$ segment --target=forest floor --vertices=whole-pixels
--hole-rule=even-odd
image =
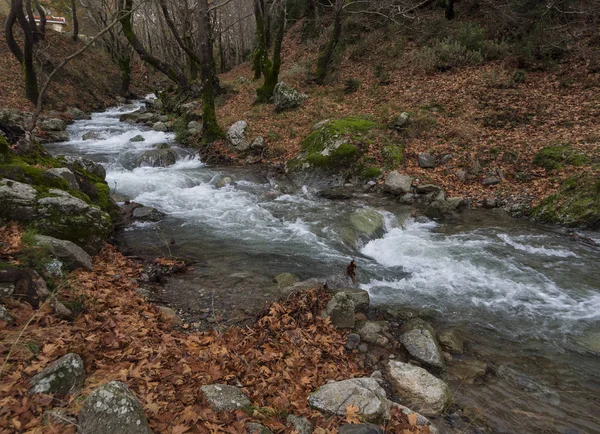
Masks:
[[[382,125],[381,140],[375,140],[368,152],[381,163],[381,147],[391,141],[404,147],[404,161],[396,170],[418,178],[423,182],[441,185],[449,196],[462,196],[475,203],[488,197],[507,198],[514,196],[539,199],[555,191],[564,179],[586,170],[600,176],[600,72],[591,72],[587,61],[570,59],[547,70],[527,72],[521,84],[510,79],[516,68],[501,62],[488,63],[482,66],[453,69],[449,71],[426,74],[412,67],[407,59],[416,46],[410,42],[398,48],[398,37],[377,31],[366,34],[359,44],[349,46],[338,55],[327,84],[321,86],[311,83],[309,78],[316,65],[316,57],[323,40],[303,41],[300,23],[289,31],[284,39],[280,79],[310,97],[298,110],[275,113],[272,105],[254,105],[255,91],[261,81],[253,81],[251,63],[247,62],[220,76],[222,82],[233,90],[218,105],[218,118],[225,129],[241,118],[249,122],[249,137],[263,136],[267,145],[264,162],[283,163],[297,154],[303,140],[311,131],[314,124],[322,120],[350,116],[367,116]],[[586,155],[583,165],[565,165],[557,170],[547,170],[532,163],[542,147],[565,146],[577,154]],[[411,115],[412,127],[408,134],[395,133],[388,128],[394,117],[405,111]],[[419,168],[417,157],[421,153],[430,153],[439,159],[446,154],[452,156],[449,162],[430,169]],[[482,179],[500,173],[505,179],[499,185],[482,186]],[[350,78],[358,80],[361,87],[354,93],[345,93],[345,82]]]

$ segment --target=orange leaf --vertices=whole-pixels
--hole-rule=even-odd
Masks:
[[[346,407],[346,421],[351,424],[360,424],[361,422],[360,418],[359,417],[359,407],[353,404],[351,404]]]
[[[416,413],[412,413],[408,415],[408,419],[409,423],[411,426],[415,426],[417,425],[417,421],[418,417]]]

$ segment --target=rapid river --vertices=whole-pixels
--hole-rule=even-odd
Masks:
[[[410,207],[397,204],[390,199],[366,196],[348,201],[332,201],[320,198],[308,189],[293,189],[284,183],[267,178],[265,170],[207,166],[185,149],[177,148],[173,135],[119,122],[119,115],[139,109],[143,101],[93,114],[91,120],[78,121],[69,127],[70,141],[47,146],[53,154],[82,156],[104,164],[107,170],[107,181],[116,197],[127,198],[167,213],[167,218],[159,223],[135,223],[120,235],[122,243],[153,255],[170,253],[193,260],[193,273],[173,279],[158,297],[191,317],[218,307],[232,324],[250,315],[250,307],[273,299],[276,293],[272,278],[282,272],[293,273],[304,279],[340,273],[352,258],[357,260],[361,287],[370,293],[373,304],[382,308],[397,306],[422,313],[440,329],[455,327],[466,332],[466,358],[484,359],[490,367],[485,378],[472,384],[448,377],[456,402],[469,410],[469,419],[477,420],[478,414],[494,433],[600,433],[600,249],[574,241],[561,230],[512,219],[491,211],[467,212],[451,224],[410,218]],[[352,212],[361,207],[372,207],[384,216],[386,234],[357,248],[346,245],[340,233]],[[176,164],[165,168],[133,167],[129,164],[138,154],[166,141],[180,154]],[[101,133],[98,139],[82,141],[82,135],[90,130]],[[225,175],[235,182],[218,189],[215,185]],[[468,423],[457,432],[475,432]],[[598,232],[584,234],[600,243]],[[144,142],[130,142],[136,134],[144,137]]]

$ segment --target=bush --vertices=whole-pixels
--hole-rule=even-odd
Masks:
[[[431,45],[412,52],[408,60],[417,68],[427,73],[431,73],[437,71],[446,71],[456,67],[469,66],[477,65],[483,62],[483,57],[481,52],[471,50],[457,41],[448,38],[441,41],[438,41]]]
[[[187,130],[188,121],[186,116],[181,116],[174,121],[173,126],[173,130],[175,134],[175,139],[178,143],[185,144],[190,135],[188,129]]]
[[[361,83],[362,82],[358,79],[354,78],[351,77],[346,80],[344,84],[344,90],[347,94],[356,92],[360,87]]]

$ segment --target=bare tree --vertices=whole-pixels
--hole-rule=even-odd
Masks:
[[[73,41],[77,41],[78,40],[79,28],[79,23],[77,15],[77,11],[76,0],[71,0],[72,21],[73,21],[72,37]]]
[[[325,48],[321,53],[318,60],[317,66],[316,79],[317,83],[322,84],[325,80],[330,62],[339,40],[342,28],[342,13],[344,0],[336,0],[335,4],[334,19],[334,25],[332,34]]]
[[[285,0],[272,5],[272,10],[279,9],[277,31],[274,43],[272,61],[268,56],[266,27],[263,31],[263,38],[262,42],[264,45],[260,47],[261,41],[260,37],[258,39],[259,48],[257,50],[264,50],[260,55],[260,61],[258,65],[264,78],[262,85],[256,90],[257,96],[256,103],[267,103],[271,98],[278,80],[281,64],[281,48],[285,32],[286,20],[286,7]],[[257,36],[259,36],[260,21],[265,24],[269,21],[264,19],[264,15],[256,18],[257,24]],[[265,10],[255,6],[255,12],[262,14],[266,14]],[[257,64],[255,60],[255,68]]]

